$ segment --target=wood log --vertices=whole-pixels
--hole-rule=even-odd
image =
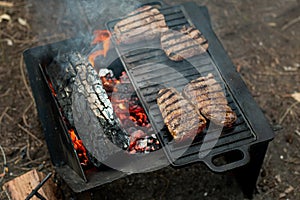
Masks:
[[[10,199],[15,200],[24,200],[36,187],[42,180],[46,177],[45,174],[34,169],[8,182],[3,185],[3,190],[6,191],[10,198]],[[48,200],[56,200],[55,193],[55,186],[52,180],[50,178],[38,191],[38,193]],[[30,199],[33,200],[39,200],[38,196],[34,196]]]

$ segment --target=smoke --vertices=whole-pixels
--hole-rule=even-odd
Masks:
[[[91,34],[94,29],[106,29],[105,24],[109,21],[123,16],[134,10],[137,6],[141,5],[140,1],[136,0],[64,0],[55,0],[51,1],[45,0],[41,0],[37,1],[33,0],[28,0],[32,17],[31,21],[33,26],[33,31],[36,32],[39,41],[50,42],[67,38]]]

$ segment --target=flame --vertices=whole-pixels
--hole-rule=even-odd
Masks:
[[[107,30],[95,30],[94,33],[94,39],[91,44],[91,45],[95,45],[101,43],[103,43],[103,49],[92,52],[89,56],[89,62],[93,65],[91,66],[95,66],[95,61],[96,57],[101,56],[107,57],[106,56],[108,51],[110,47],[110,41],[111,33]]]
[[[78,137],[76,135],[74,130],[72,129],[68,130],[69,133],[75,150],[76,150],[78,156],[81,164],[83,165],[87,165],[88,163],[87,151],[84,146],[82,142],[82,140],[78,139]]]

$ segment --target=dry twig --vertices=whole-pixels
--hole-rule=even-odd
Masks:
[[[20,165],[20,167],[25,167],[30,164],[40,164],[40,162],[45,161],[48,157],[46,154],[45,156],[38,158],[34,160],[32,160],[23,164]]]
[[[11,116],[6,113],[4,113],[4,117],[5,115],[7,119],[8,118],[12,123],[14,120]]]
[[[12,88],[8,88],[4,93],[0,95],[0,98],[4,97],[8,95],[11,89]]]
[[[40,146],[41,145],[44,143],[32,133],[24,127],[22,125],[18,124],[18,127],[21,129],[30,136],[39,142]]]
[[[280,119],[279,122],[279,124],[283,124],[281,123],[283,122],[285,118],[288,114],[296,105],[300,103],[300,102],[296,102],[292,104],[286,111]]]
[[[0,177],[0,183],[1,183],[6,173],[7,168],[6,164],[7,166],[6,157],[4,150],[1,145],[0,143],[0,148],[3,158],[3,172]]]
[[[1,124],[4,116],[9,109],[9,107],[6,107],[0,116],[0,124]]]
[[[14,37],[13,36],[9,34],[4,32],[5,31],[0,30],[0,34],[12,40],[14,42],[12,43],[19,44],[31,44],[37,42],[37,38],[32,38],[25,40],[14,39],[16,38]]]
[[[24,111],[22,115],[22,117],[23,121],[27,128],[28,127],[29,129],[30,126],[27,121],[26,116],[26,114],[33,104],[33,101],[30,102],[30,103]]]
[[[296,130],[295,129],[295,133],[300,137],[300,131]]]
[[[162,192],[160,196],[160,199],[163,199],[163,197],[165,194],[169,186],[169,180],[165,177],[162,175],[160,175],[161,178],[165,180],[166,184],[166,186],[165,186],[163,191]]]
[[[33,160],[30,155],[30,144],[29,139],[26,140],[27,144],[27,149],[26,154],[29,160],[32,161]]]
[[[7,196],[8,200],[12,200],[10,196],[6,190],[5,189],[6,198]]]
[[[34,100],[34,99],[30,89],[27,83],[27,82],[24,71],[23,67],[24,69],[23,55],[21,55],[20,62],[20,69],[23,81],[26,88],[28,92],[28,93],[32,99],[33,102]]]
[[[298,17],[290,21],[281,28],[282,32],[283,31],[287,29],[291,26],[295,24],[300,21],[300,16],[298,16]]]
[[[22,155],[21,157],[20,155],[15,158],[18,158],[14,160],[14,165],[18,164],[22,159]],[[27,145],[23,146],[21,149],[20,147],[19,154],[27,148]]]

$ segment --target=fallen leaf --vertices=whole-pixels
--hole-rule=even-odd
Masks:
[[[290,186],[283,192],[287,194],[293,191],[294,189],[294,187]]]
[[[291,95],[291,97],[293,97],[296,101],[300,102],[300,92],[298,92]]]
[[[285,193],[280,193],[279,196],[279,198],[283,198],[287,196],[286,195]]]
[[[19,23],[23,26],[27,26],[28,25],[26,20],[19,17],[18,20]]]
[[[300,137],[300,131],[296,130],[295,129],[295,133]]]
[[[283,66],[284,70],[290,72],[294,72],[298,70],[298,68],[296,67],[287,66]]]
[[[279,174],[275,176],[276,181],[279,183],[281,183],[281,178]]]
[[[13,46],[13,41],[11,39],[5,38],[7,39],[4,39],[7,43],[8,46]]]
[[[11,19],[10,15],[6,14],[2,14],[1,16],[0,14],[0,23],[4,20],[8,21],[9,23],[11,20]]]
[[[274,22],[270,22],[269,21],[268,26],[272,27],[276,27],[278,25]]]

